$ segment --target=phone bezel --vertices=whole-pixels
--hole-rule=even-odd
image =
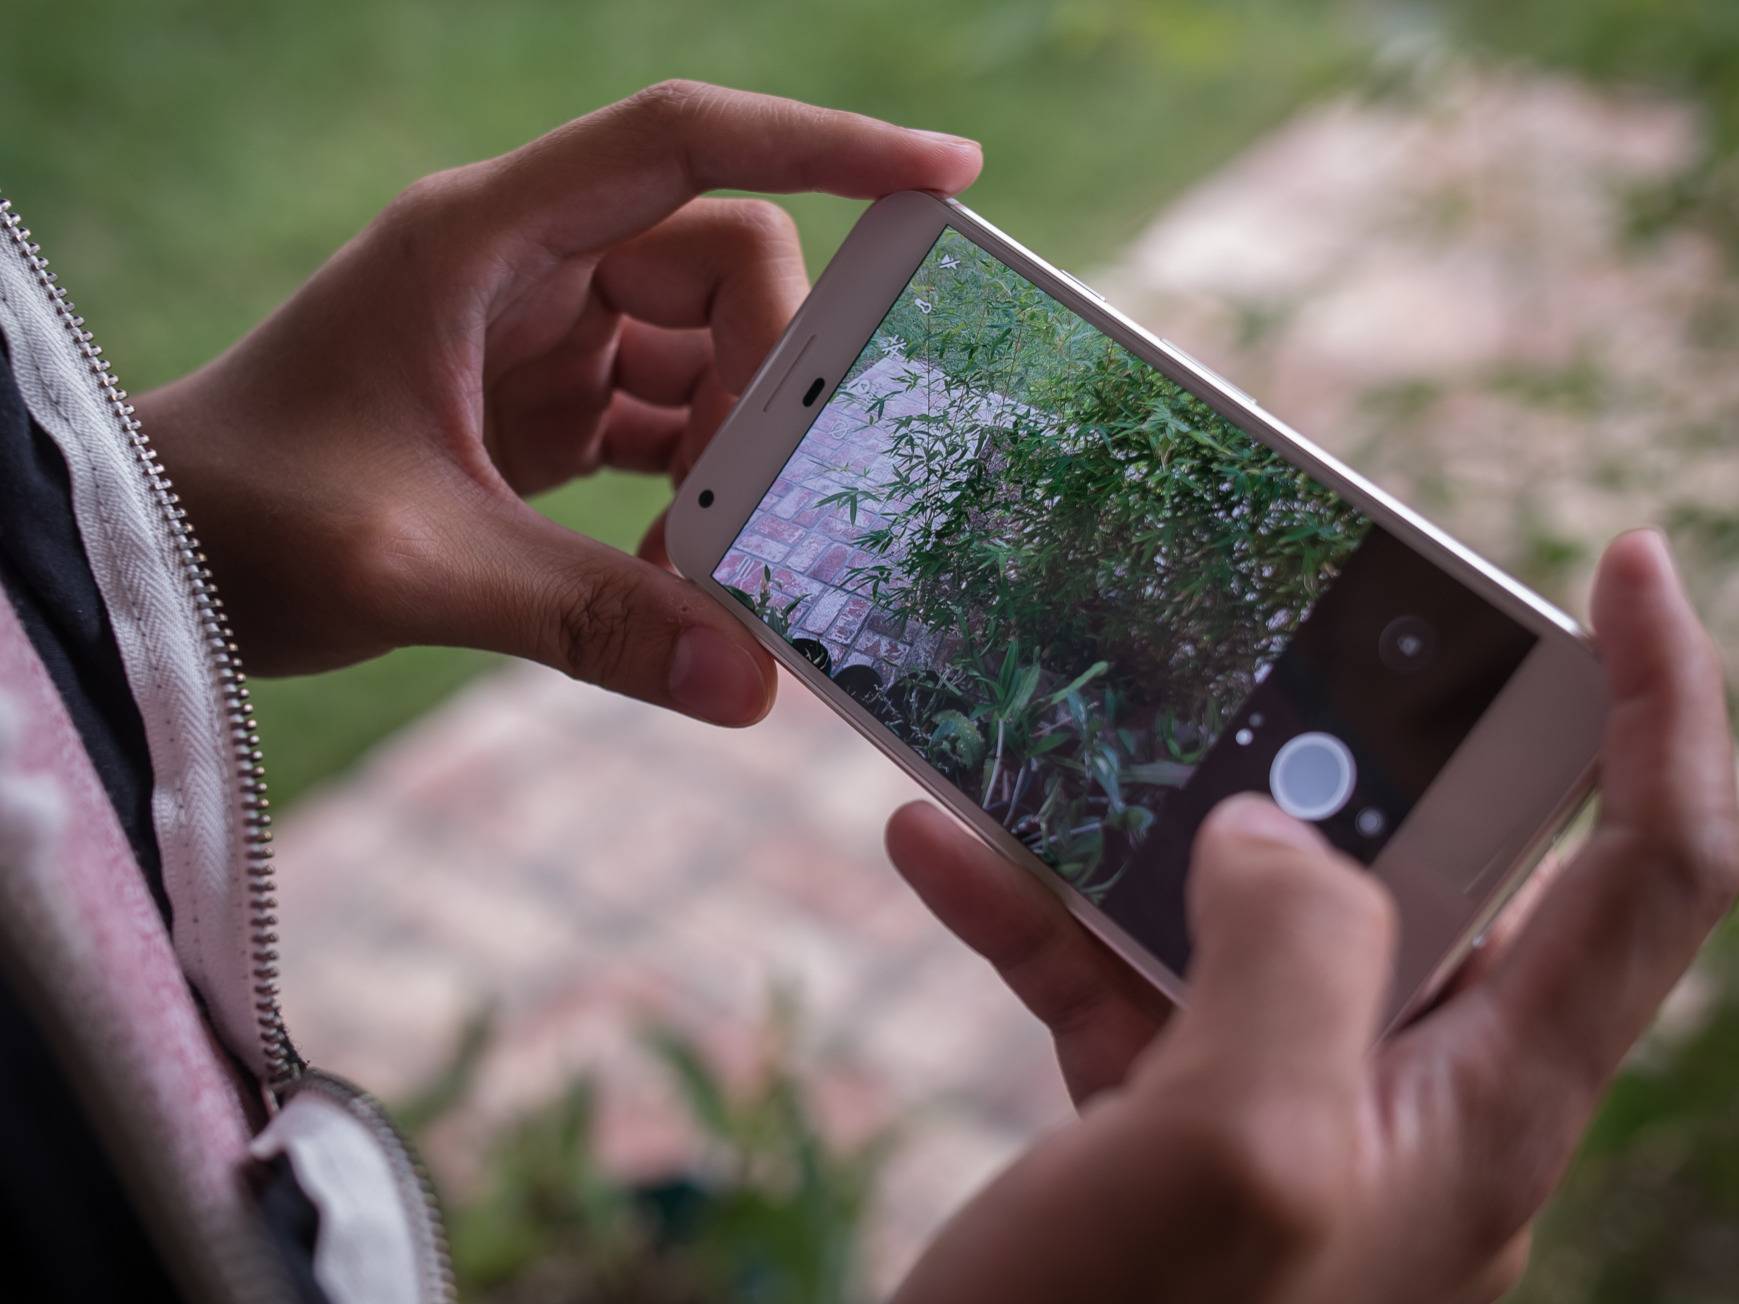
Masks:
[[[1605,713],[1604,682],[1591,643],[1572,619],[1300,435],[1212,370],[1123,315],[1076,277],[1052,266],[957,202],[921,192],[903,192],[878,201],[864,213],[683,484],[666,520],[667,551],[677,569],[731,611],[794,677],[819,696],[981,838],[1039,877],[1094,933],[1173,1000],[1186,1000],[1186,982],[1056,874],[734,599],[712,577],[712,572],[944,228],[954,228],[1288,460],[1324,482],[1409,546],[1465,583],[1536,634],[1538,643],[1371,866],[1396,896],[1402,928],[1387,1023],[1404,1022],[1460,960],[1557,830],[1588,794]],[[817,375],[827,380],[820,397],[805,407],[800,396]],[[696,501],[704,489],[713,493],[710,508]]]

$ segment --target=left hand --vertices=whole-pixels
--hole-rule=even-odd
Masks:
[[[911,187],[953,193],[974,179],[981,159],[975,143],[774,98],[676,81],[653,87],[502,156],[417,181],[261,326],[207,367],[136,402],[207,550],[249,666],[270,674],[342,665],[411,643],[461,644],[534,658],[611,689],[723,724],[748,724],[766,712],[774,683],[771,661],[735,619],[666,571],[656,524],[638,560],[549,522],[521,499],[603,466],[682,477],[805,295],[806,275],[791,219],[767,200],[695,198],[707,189],[818,190],[864,199]]]

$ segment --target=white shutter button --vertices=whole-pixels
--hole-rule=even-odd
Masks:
[[[1308,732],[1291,737],[1278,751],[1270,768],[1270,789],[1276,804],[1289,815],[1304,821],[1319,821],[1331,817],[1343,808],[1352,795],[1356,779],[1356,767],[1350,750],[1339,738],[1324,732]]]

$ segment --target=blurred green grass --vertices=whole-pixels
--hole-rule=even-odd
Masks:
[[[981,138],[989,161],[969,201],[1021,238],[1064,263],[1106,257],[1177,191],[1357,66],[1361,41],[1336,4],[1264,0],[1105,0],[1093,4],[1043,0],[852,0],[823,7],[768,0],[674,0],[626,5],[527,0],[490,4],[309,1],[292,6],[235,6],[208,1],[24,3],[8,8],[0,65],[0,182],[27,218],[128,386],[140,392],[213,356],[268,311],[408,182],[427,172],[508,149],[572,117],[664,77],[687,76],[803,98]],[[256,696],[275,798],[289,802],[490,663],[488,656],[422,648],[331,675],[258,684]],[[660,484],[617,477],[576,484],[545,501],[552,516],[613,544],[629,547],[668,495]],[[817,197],[791,199],[813,269],[823,264],[862,206]]]

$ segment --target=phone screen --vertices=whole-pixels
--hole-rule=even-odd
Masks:
[[[1535,635],[1381,528],[1349,502],[955,230],[944,229],[714,570],[714,578],[930,766],[1177,973],[1186,971],[1189,950],[1183,895],[1194,831],[1216,801],[1238,790],[1261,790],[1367,865],[1374,860],[1533,646]]]

